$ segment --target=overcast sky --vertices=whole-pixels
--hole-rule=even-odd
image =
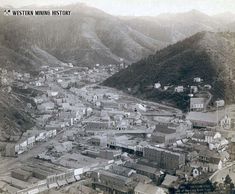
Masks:
[[[108,13],[115,15],[133,15],[137,16],[144,15],[157,15],[161,13],[168,13],[185,12],[194,9],[198,10],[210,15],[226,12],[230,12],[235,13],[235,0],[0,0],[0,6],[9,5],[17,8],[22,6],[33,5],[31,4],[42,5],[62,5],[80,2],[86,3],[86,4],[91,6],[96,7]]]

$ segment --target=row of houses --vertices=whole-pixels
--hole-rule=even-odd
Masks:
[[[12,157],[16,156],[25,152],[30,149],[32,149],[35,143],[37,142],[46,141],[47,139],[55,137],[57,133],[57,130],[52,130],[48,131],[42,132],[36,135],[26,138],[25,140],[18,144],[12,144],[14,143],[8,144],[6,145],[5,152],[5,156]]]

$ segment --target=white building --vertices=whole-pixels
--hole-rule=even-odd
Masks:
[[[194,80],[194,82],[199,83],[203,81],[200,77],[195,77]]]
[[[184,92],[184,86],[179,86],[175,87],[175,92],[179,93]]]
[[[190,98],[190,111],[201,111],[205,109],[206,108],[205,105],[205,98]]]
[[[225,101],[223,100],[217,100],[219,101],[215,101],[216,107],[224,107],[225,105]]]
[[[161,83],[159,82],[154,84],[154,88],[157,89],[161,88]]]
[[[197,93],[198,91],[198,87],[196,86],[190,86],[190,89],[192,93]]]

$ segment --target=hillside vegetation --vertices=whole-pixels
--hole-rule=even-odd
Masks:
[[[193,85],[193,78],[198,77],[202,78],[204,80],[203,84],[210,84],[212,88],[211,92],[214,99],[224,99],[228,102],[234,102],[234,96],[233,94],[235,90],[234,83],[235,65],[235,33],[224,33],[202,32],[168,47],[156,52],[156,54],[143,59],[138,62],[119,72],[106,80],[103,84],[108,86],[117,88],[123,90],[139,97],[156,101],[160,101],[172,104],[183,109],[187,108],[188,102],[188,97],[183,93],[175,93],[174,90],[158,90],[153,88],[154,83],[160,82],[162,86],[177,86],[182,85],[186,87],[189,85]]]

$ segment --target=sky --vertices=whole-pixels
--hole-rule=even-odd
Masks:
[[[162,13],[171,13],[186,12],[195,9],[199,11],[203,12],[209,15],[213,15],[226,12],[230,12],[235,13],[235,0],[0,0],[0,6],[10,5],[17,8],[34,4],[39,6],[42,5],[65,5],[75,3],[84,3],[90,6],[95,7],[113,15],[142,16],[153,16],[158,15]]]

